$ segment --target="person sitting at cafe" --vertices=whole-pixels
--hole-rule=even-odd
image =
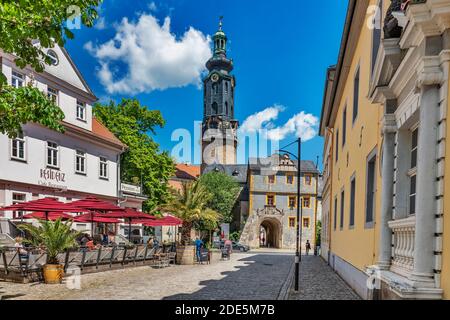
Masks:
[[[88,242],[86,243],[86,247],[90,250],[95,250],[96,246],[95,246],[93,238],[90,237]]]
[[[15,243],[14,247],[18,250],[19,255],[21,259],[28,259],[28,251],[24,248],[23,243],[23,238],[21,237],[16,237],[15,239]]]

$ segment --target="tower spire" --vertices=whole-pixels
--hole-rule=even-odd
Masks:
[[[223,23],[223,18],[225,17],[221,16],[219,18],[219,31],[222,31]]]

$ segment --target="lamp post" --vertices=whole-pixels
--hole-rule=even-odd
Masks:
[[[281,153],[286,153],[292,156],[298,160],[297,171],[297,214],[296,237],[296,245],[295,268],[295,291],[298,292],[299,290],[299,279],[301,256],[302,226],[303,214],[303,209],[301,201],[301,138],[298,138],[296,141],[298,149],[297,150],[297,156],[290,152],[285,150],[277,150]]]

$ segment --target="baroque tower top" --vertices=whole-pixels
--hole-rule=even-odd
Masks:
[[[234,118],[234,105],[235,77],[230,73],[233,69],[233,61],[227,57],[227,43],[228,39],[223,29],[222,17],[221,16],[218,31],[213,35],[214,47],[213,56],[207,61],[206,66],[209,71],[208,75],[203,79],[204,89],[204,116],[202,129],[203,135],[202,146],[203,144],[203,164],[214,162],[221,164],[232,164],[236,162],[237,131],[238,123]],[[205,159],[214,157],[213,161]],[[207,158],[205,155],[206,150]]]

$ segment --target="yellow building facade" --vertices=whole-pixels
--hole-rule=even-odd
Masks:
[[[328,208],[328,223],[322,231],[322,237],[328,235],[324,257],[329,263],[364,299],[437,299],[449,297],[450,267],[446,261],[450,252],[450,222],[444,218],[450,207],[450,195],[444,195],[445,186],[450,188],[449,165],[450,160],[446,161],[447,139],[448,86],[450,37],[450,1],[403,1],[360,0],[350,1],[337,65],[328,69],[321,121],[321,134],[326,140],[324,151],[324,167],[331,172],[325,178],[324,208]]]

